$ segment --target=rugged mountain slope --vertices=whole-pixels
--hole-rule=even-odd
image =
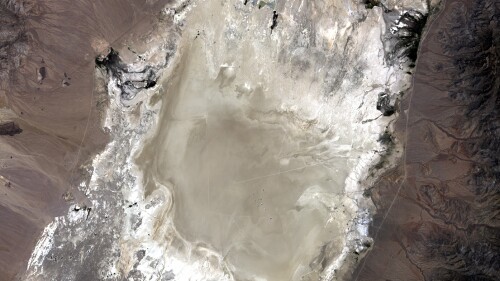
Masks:
[[[402,108],[407,115],[398,122],[399,139],[406,140],[405,156],[399,167],[385,174],[373,189],[373,198],[378,210],[371,230],[375,237],[374,249],[370,252],[356,272],[354,280],[497,280],[500,276],[500,203],[499,165],[500,119],[499,113],[500,65],[500,0],[448,1],[432,23],[421,45],[412,92],[406,98]]]

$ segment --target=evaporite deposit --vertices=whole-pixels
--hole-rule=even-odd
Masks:
[[[97,59],[96,90],[109,93],[109,107],[104,125],[113,138],[104,151],[93,160],[91,181],[79,187],[92,204],[72,206],[67,216],[56,218],[46,229],[31,258],[26,275],[27,280],[169,280],[340,280],[348,276],[357,259],[372,244],[368,232],[372,208],[370,200],[363,195],[366,185],[377,172],[372,166],[382,166],[386,148],[379,139],[390,130],[395,100],[409,88],[411,73],[405,59],[412,54],[415,42],[398,44],[401,29],[407,38],[412,38],[411,26],[416,25],[427,11],[425,1],[387,1],[383,7],[360,4],[356,1],[233,1],[208,0],[168,4],[157,16],[157,24],[141,36],[117,42]]]

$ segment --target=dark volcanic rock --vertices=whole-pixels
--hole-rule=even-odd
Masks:
[[[384,15],[389,29],[385,38],[386,44],[391,51],[386,55],[387,60],[392,63],[397,60],[408,59],[412,66],[417,58],[417,53],[423,31],[427,21],[428,16],[427,14],[423,14],[417,11],[409,10],[400,15],[398,11],[387,11]]]
[[[278,21],[278,14],[275,10],[274,12],[273,10],[272,23],[270,27],[271,31],[275,29],[277,27]]]
[[[96,64],[98,67],[102,67],[108,70],[110,75],[117,79],[117,85],[121,90],[121,94],[120,96],[122,101],[132,100],[142,89],[146,89],[154,87],[156,84],[158,70],[150,66],[146,66],[142,69],[138,71],[131,71],[120,59],[118,52],[111,48],[109,53],[104,57],[101,56],[96,58]]]
[[[378,0],[363,0],[362,2],[365,6],[365,8],[370,9],[371,9],[376,6],[380,6],[381,4],[382,3]]]
[[[8,122],[6,123],[0,124],[0,135],[6,135],[13,136],[22,132],[22,130],[18,125],[13,122]]]
[[[391,104],[391,100],[388,94],[386,93],[379,93],[378,98],[377,104],[376,106],[377,110],[381,111],[384,116],[390,116],[395,113],[395,110],[394,105]]]
[[[400,119],[396,135],[405,142],[405,155],[399,167],[386,173],[372,190],[372,198],[379,210],[371,230],[375,238],[374,248],[365,258],[355,273],[352,280],[434,280],[439,281],[464,280],[500,280],[500,101],[499,97],[500,87],[500,1],[496,0],[461,1],[447,1],[441,13],[435,17],[421,45],[415,76],[413,91],[401,106],[408,114]]]

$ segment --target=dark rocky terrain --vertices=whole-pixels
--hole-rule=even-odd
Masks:
[[[375,240],[374,246],[354,274],[352,280],[440,280],[500,280],[500,132],[499,100],[500,78],[500,0],[479,0],[475,1],[447,1],[428,26],[419,51],[413,88],[406,96],[401,106],[401,117],[398,122],[396,137],[405,143],[404,157],[398,167],[387,172],[373,188],[372,197],[379,211],[370,230]]]

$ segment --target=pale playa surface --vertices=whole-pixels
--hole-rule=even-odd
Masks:
[[[156,135],[140,156],[139,165],[146,169],[149,192],[156,189],[152,181],[173,191],[174,224],[180,235],[189,241],[199,243],[218,252],[234,271],[237,280],[316,280],[330,276],[346,256],[341,254],[347,244],[358,237],[360,246],[367,233],[356,230],[355,222],[368,205],[362,197],[362,187],[358,185],[370,162],[377,158],[374,150],[381,148],[377,141],[388,119],[363,123],[380,116],[374,105],[381,90],[401,88],[406,80],[397,81],[397,73],[383,65],[383,44],[379,39],[385,28],[379,8],[370,12],[360,27],[353,26],[347,10],[341,3],[289,1],[275,8],[281,11],[278,29],[271,34],[269,27],[271,10],[265,7],[260,10],[250,4],[246,6],[225,2],[220,6],[210,1],[201,1],[192,10],[187,19],[179,65],[165,87],[163,106]],[[315,17],[317,28],[311,28],[314,24],[310,17]]]
[[[155,159],[154,174],[160,183],[174,190],[175,225],[182,235],[192,241],[202,241],[211,245],[236,267],[250,275],[257,274],[272,280],[283,280],[291,278],[291,274],[300,265],[305,268],[321,251],[321,247],[329,243],[332,251],[340,252],[347,220],[355,210],[343,207],[343,188],[347,170],[350,151],[330,151],[327,144],[322,143],[321,137],[336,135],[327,130],[323,133],[312,124],[277,109],[282,101],[272,98],[273,91],[263,89],[264,85],[252,90],[250,83],[265,82],[258,78],[247,83],[247,93],[239,93],[230,86],[221,90],[219,80],[225,75],[234,75],[234,84],[239,82],[236,68],[243,73],[249,73],[237,66],[221,68],[220,79],[210,79],[202,55],[201,48],[195,43],[191,48],[177,87],[172,89],[166,100],[165,112],[160,121],[158,136],[142,157]]]
[[[340,280],[348,267],[367,246],[370,203],[363,195],[362,181],[371,165],[377,162],[382,145],[377,141],[393,117],[382,117],[376,106],[379,92],[397,93],[408,88],[410,76],[401,69],[385,64],[382,36],[387,31],[380,7],[370,10],[349,1],[288,1],[262,7],[230,1],[198,1],[181,12],[165,9],[162,20],[178,24],[181,30],[172,31],[162,22],[146,39],[130,42],[137,54],[128,51],[126,46],[116,48],[130,69],[142,69],[146,64],[164,70],[156,87],[142,91],[130,100],[120,100],[121,94],[116,77],[109,80],[110,107],[105,125],[111,132],[114,141],[93,161],[94,174],[88,187],[82,186],[93,205],[91,218],[71,216],[56,220],[49,228],[32,257],[29,280],[40,280],[57,272],[75,272],[75,267],[63,270],[57,267],[47,269],[45,260],[60,249],[85,252],[85,245],[99,241],[109,242],[110,250],[95,259],[99,279],[118,280],[122,277],[134,280],[306,280]],[[278,26],[271,32],[273,7],[278,13]],[[92,231],[106,228],[106,236],[92,236]],[[176,54],[169,63],[162,61],[172,52]],[[105,190],[116,192],[110,196]],[[182,36],[175,40],[178,31]]]

